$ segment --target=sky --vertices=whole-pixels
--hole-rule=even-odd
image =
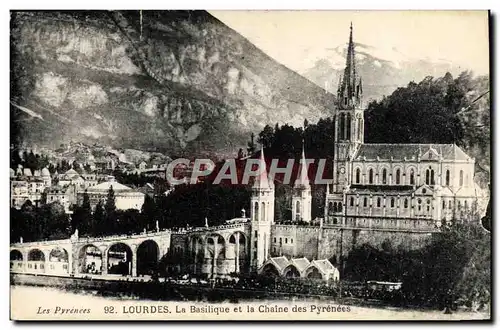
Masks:
[[[411,59],[423,59],[449,62],[461,68],[473,70],[477,74],[488,74],[489,67],[488,11],[210,11],[210,13],[227,25],[238,32],[274,59],[301,74],[313,66],[318,59],[327,59],[334,65],[341,62],[342,58],[336,58],[333,49],[347,43],[350,23],[353,23],[355,42],[374,47],[371,51],[372,55],[396,62]]]

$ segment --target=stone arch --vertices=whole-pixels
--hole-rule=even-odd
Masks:
[[[133,251],[131,247],[127,244],[122,242],[118,242],[109,246],[106,253],[107,259],[108,274],[132,275],[132,265]]]
[[[20,250],[14,249],[10,251],[10,261],[23,261],[23,255]]]
[[[32,248],[28,253],[28,261],[41,261],[45,262],[46,261],[45,254],[41,250],[37,248]]]
[[[287,278],[296,278],[300,277],[300,273],[298,269],[293,265],[288,265],[283,271],[283,276]]]
[[[49,272],[54,273],[65,274],[69,273],[69,255],[66,249],[60,247],[56,247],[50,251],[48,260],[49,262],[47,267]]]
[[[234,231],[229,237],[229,243],[232,244],[236,244],[236,234],[239,234],[238,244],[246,246],[247,239],[245,234],[241,231]]]
[[[98,274],[102,273],[103,269],[103,255],[101,250],[96,246],[92,244],[88,244],[81,247],[78,254],[78,268],[79,272],[86,273]]]
[[[276,277],[280,276],[280,272],[279,271],[274,264],[270,263],[267,263],[263,268],[261,272],[261,274],[265,275],[266,276]]]
[[[69,261],[69,255],[65,248],[55,247],[57,248],[52,249],[49,255],[49,261],[52,262],[63,262],[68,263]]]
[[[160,250],[158,245],[156,241],[149,239],[142,242],[137,248],[137,275],[153,275],[158,269],[158,262],[160,255]]]
[[[43,251],[37,248],[33,248],[35,249],[31,249],[28,253],[28,267],[29,271],[34,272],[45,272],[45,265],[46,259],[45,255]]]
[[[15,270],[22,270],[23,268],[23,256],[22,252],[16,249],[14,249],[10,251],[10,269]]]
[[[319,280],[323,279],[323,276],[319,270],[315,265],[311,265],[305,270],[304,275],[305,275],[304,277],[312,279],[319,279]]]

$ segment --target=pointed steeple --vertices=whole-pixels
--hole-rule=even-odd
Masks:
[[[254,185],[253,183],[253,188],[264,189],[270,189],[271,185],[269,181],[266,165],[264,154],[264,150],[262,146],[261,148],[260,157],[258,164],[259,164],[259,173],[255,178]]]
[[[346,63],[342,79],[338,87],[337,97],[341,108],[346,108],[348,109],[353,107],[359,105],[362,91],[360,76],[358,79],[356,71],[355,54],[355,47],[353,39],[353,30],[352,23],[351,21],[349,41],[347,50]]]
[[[308,169],[305,156],[305,152],[304,139],[302,142],[303,146],[302,147],[302,152],[300,169],[299,174],[295,182],[295,186],[309,186]]]

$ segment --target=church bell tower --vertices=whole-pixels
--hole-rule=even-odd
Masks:
[[[274,207],[275,199],[274,182],[268,176],[263,148],[261,150],[259,165],[259,173],[255,178],[252,188],[252,194],[250,203],[251,211],[251,246],[250,250],[251,252],[250,261],[252,269],[256,271],[262,266],[269,256],[271,240],[271,228],[274,223]]]
[[[364,117],[362,105],[363,90],[361,77],[356,71],[355,46],[353,40],[353,28],[351,22],[349,41],[347,49],[346,64],[343,74],[339,81],[337,96],[336,113],[334,117],[335,137],[334,150],[333,183],[327,186],[327,198],[325,206],[325,219],[334,224],[338,223],[344,212],[345,203],[343,195],[344,190],[348,187],[351,181],[351,160],[361,145],[364,141]]]

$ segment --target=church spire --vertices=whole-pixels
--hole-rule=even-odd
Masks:
[[[309,184],[308,172],[308,168],[305,156],[305,152],[304,139],[302,142],[302,153],[301,160],[300,171],[295,182],[296,187],[297,186],[308,186]]]
[[[361,91],[360,78],[358,79],[356,71],[355,54],[355,47],[353,39],[353,27],[351,21],[350,30],[349,41],[347,51],[346,61],[346,65],[344,71],[343,76],[338,88],[338,101],[342,108],[351,108],[355,106],[359,105],[360,101]]]
[[[268,189],[272,187],[272,186],[269,182],[269,180],[267,172],[265,159],[264,154],[264,150],[262,146],[261,148],[260,157],[258,165],[259,165],[259,173],[260,174],[256,175],[253,187],[255,188],[262,189]]]

